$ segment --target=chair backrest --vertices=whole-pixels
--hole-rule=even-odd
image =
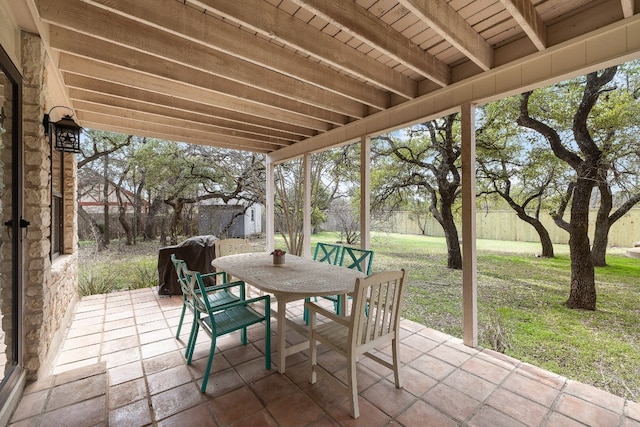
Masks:
[[[317,243],[315,249],[313,258],[315,261],[337,265],[339,261],[340,257],[340,252],[341,246],[339,245],[323,243]]]
[[[351,333],[350,337],[352,347],[359,353],[363,353],[376,346],[382,341],[389,341],[397,337],[403,300],[406,273],[404,269],[398,271],[390,271],[378,273],[367,277],[356,280],[355,292],[350,320]]]
[[[228,239],[220,239],[215,241],[214,244],[215,257],[219,257],[223,256],[249,252],[249,243],[248,239],[240,238],[230,238]]]
[[[186,290],[195,309],[196,310],[201,313],[206,313],[210,314],[211,310],[209,299],[201,297],[201,295],[207,295],[204,283],[200,273],[196,271],[192,271],[184,268],[184,272],[186,285]]]
[[[344,246],[342,252],[339,265],[352,269],[356,269],[368,275],[371,274],[374,252],[371,250],[360,249]]]
[[[189,295],[186,288],[188,279],[185,273],[187,270],[186,262],[183,260],[177,258],[174,253],[170,257],[178,277],[178,282],[180,285],[182,290],[183,296]]]

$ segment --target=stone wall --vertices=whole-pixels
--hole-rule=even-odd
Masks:
[[[64,239],[66,255],[58,257],[52,266],[50,258],[51,202],[51,167],[49,138],[44,136],[42,117],[51,106],[46,105],[47,82],[46,75],[47,55],[39,36],[23,32],[21,41],[24,94],[23,121],[24,131],[24,216],[30,222],[25,241],[25,258],[23,322],[25,340],[23,358],[28,380],[36,379],[39,370],[47,368],[46,363],[58,349],[56,345],[65,330],[69,312],[73,310],[77,292],[76,215],[75,202],[76,176],[75,157],[65,153],[65,175],[63,192],[65,215]]]

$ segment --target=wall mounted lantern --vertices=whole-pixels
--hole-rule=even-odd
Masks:
[[[63,106],[54,106],[49,111],[49,113],[45,114],[43,119],[43,123],[45,135],[49,135],[50,142],[58,151],[78,153],[81,152],[80,147],[80,135],[82,128],[76,124],[72,117],[74,112],[71,108]],[[71,111],[71,115],[64,115],[63,118],[56,122],[50,122],[50,113],[57,108],[65,108]]]

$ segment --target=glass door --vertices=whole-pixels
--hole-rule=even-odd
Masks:
[[[0,46],[0,222],[0,387],[0,406],[4,406],[20,375],[21,367],[20,350],[21,346],[20,321],[21,317],[20,298],[22,287],[22,264],[21,259],[22,239],[26,223],[22,218],[22,179],[21,98],[22,94],[21,77],[4,50]]]

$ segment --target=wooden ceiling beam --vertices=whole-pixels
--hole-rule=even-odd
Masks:
[[[175,113],[168,115],[162,110],[140,102],[123,100],[105,95],[83,93],[77,89],[71,89],[68,94],[74,102],[74,109],[81,110],[139,120],[147,119],[173,126],[221,135],[261,142],[266,142],[280,146],[286,146],[295,141],[286,140],[252,132],[245,131],[230,127],[208,122],[204,118],[202,121],[196,120],[197,115],[189,116],[186,112],[182,115]]]
[[[421,20],[427,23],[430,27],[481,68],[485,71],[490,70],[493,66],[493,48],[444,0],[399,0],[399,2]]]
[[[207,46],[262,67],[291,77],[378,109],[387,109],[390,104],[389,93],[353,79],[332,69],[319,67],[316,63],[294,52],[284,49],[226,22],[215,18],[174,0],[138,0],[134,2],[127,0],[88,0],[89,3],[138,22]]]
[[[230,20],[255,31],[263,36],[305,53],[329,65],[342,70],[372,84],[408,99],[418,97],[418,84],[413,80],[379,62],[375,59],[346,45],[332,36],[314,28],[302,21],[263,1],[227,1],[205,0],[188,0],[189,3],[222,16]]]
[[[67,53],[60,55],[59,67],[62,71],[116,83],[187,100],[192,100],[216,107],[239,112],[284,123],[289,123],[318,131],[327,131],[333,127],[329,124],[319,120],[306,117],[287,111],[269,108],[269,106],[247,101],[225,94],[201,89],[196,86],[151,75],[143,74],[136,71],[74,55]]]
[[[140,24],[78,0],[41,0],[40,11],[42,19],[58,28],[62,28],[113,44],[112,51],[119,47],[139,52],[149,57],[157,57],[156,61],[161,60],[171,61],[179,65],[210,74],[210,78],[221,78],[229,81],[229,84],[241,84],[301,103],[329,111],[340,115],[358,118],[364,117],[367,112],[366,106],[341,95],[319,88],[312,90],[306,83],[237,58],[195,42],[185,39],[155,28]]]
[[[376,17],[367,10],[353,1],[333,0],[289,0],[302,7],[309,10],[316,15],[326,20],[348,34],[359,39],[375,48],[391,58],[441,86],[447,86],[451,80],[450,71],[448,66],[407,39],[388,25]]]
[[[635,14],[635,4],[634,0],[621,0],[622,9],[623,11],[623,15],[625,18],[629,18]]]
[[[316,132],[310,129],[306,128],[225,109],[203,103],[176,97],[116,83],[95,78],[64,72],[63,77],[67,87],[73,90],[81,91],[83,95],[95,94],[108,96],[156,106],[167,109],[167,111],[182,111],[208,117],[238,128],[244,128],[248,131],[255,129],[256,133],[262,133],[290,140],[300,140],[306,137],[314,136]]]
[[[544,50],[547,46],[547,37],[545,24],[537,12],[530,0],[500,0],[503,5],[529,37],[539,51]]]
[[[130,84],[137,84],[137,80],[147,77],[155,77],[165,81],[155,89],[162,94],[168,89],[164,86],[175,84],[190,86],[199,89],[202,95],[193,95],[192,99],[198,100],[207,92],[211,92],[227,98],[234,98],[243,104],[250,103],[258,104],[270,110],[272,116],[274,109],[305,117],[309,119],[334,124],[344,124],[348,121],[345,116],[306,104],[233,82],[214,78],[209,74],[172,62],[159,60],[153,56],[119,46],[116,48],[107,42],[76,33],[69,30],[52,27],[51,32],[56,34],[51,44],[54,49],[109,65],[115,66],[121,70],[130,70],[134,76]]]
[[[165,123],[155,122],[147,120],[140,120],[132,118],[81,110],[77,111],[78,119],[84,122],[91,123],[101,124],[100,130],[106,127],[118,127],[122,129],[128,129],[127,133],[140,136],[148,136],[154,133],[168,135],[172,136],[166,139],[178,142],[186,142],[187,138],[202,141],[208,141],[208,145],[230,148],[242,149],[247,151],[264,150],[271,151],[282,147],[278,145],[261,142],[245,140],[241,138],[235,138],[222,135],[216,135],[192,129],[172,126]]]

